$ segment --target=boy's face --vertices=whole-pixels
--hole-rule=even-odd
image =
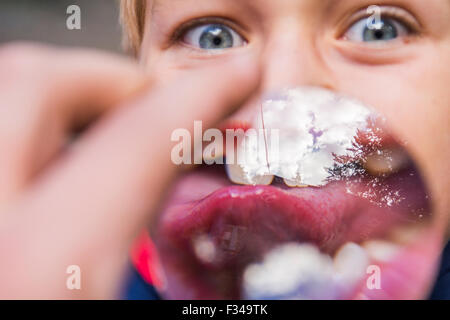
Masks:
[[[392,1],[334,0],[149,0],[141,57],[149,72],[162,81],[175,77],[180,72],[221,61],[232,55],[252,54],[260,63],[262,77],[260,89],[244,106],[223,122],[223,126],[249,127],[260,110],[261,97],[266,93],[293,87],[322,87],[353,97],[374,108],[388,120],[390,133],[399,141],[407,141],[404,148],[413,159],[427,189],[430,221],[414,224],[412,232],[410,227],[397,238],[391,235],[398,232],[398,224],[362,217],[370,210],[359,207],[360,227],[348,233],[349,225],[354,226],[355,215],[344,221],[323,237],[332,236],[337,243],[325,246],[325,239],[312,239],[305,235],[283,236],[295,232],[289,224],[305,224],[308,230],[315,230],[325,222],[316,218],[306,222],[299,217],[284,217],[287,213],[273,212],[276,206],[262,208],[263,199],[254,194],[258,187],[235,188],[226,176],[225,171],[197,169],[180,178],[162,215],[163,233],[176,228],[173,224],[183,224],[176,236],[165,234],[166,240],[157,240],[167,279],[165,295],[172,298],[205,298],[242,297],[241,279],[247,266],[261,259],[272,244],[293,241],[314,242],[331,256],[349,240],[361,244],[370,240],[383,240],[384,245],[375,246],[379,256],[370,263],[381,267],[381,289],[360,288],[352,297],[425,298],[432,283],[438,255],[445,237],[450,209],[448,198],[450,146],[449,142],[450,72],[450,0],[396,0]],[[338,205],[341,200],[331,199],[335,193],[326,188],[306,188],[297,196],[306,203],[298,211],[329,206]],[[199,203],[214,202],[210,195],[233,187],[245,201],[222,200],[209,205],[211,213],[200,212]],[[202,251],[222,260],[205,262],[196,248],[199,238]],[[363,229],[374,222],[381,225],[384,233],[372,230],[360,238]],[[310,198],[316,195],[326,203],[311,205]],[[235,250],[226,250],[221,244],[235,241]],[[370,29],[367,24],[368,17],[379,23],[375,29]],[[229,210],[248,218],[230,217]],[[367,14],[366,9],[372,5],[378,5],[373,12]],[[191,221],[208,216],[208,222]],[[187,221],[185,215],[199,215]],[[164,216],[172,216],[164,226]],[[378,8],[381,20],[377,20]]]

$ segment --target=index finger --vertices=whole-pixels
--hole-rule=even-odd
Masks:
[[[102,274],[117,274],[117,264],[126,253],[130,242],[139,230],[145,226],[157,207],[168,183],[175,173],[175,166],[170,159],[170,137],[173,130],[179,128],[191,129],[194,120],[202,120],[205,129],[243,102],[258,86],[259,78],[257,60],[250,55],[227,59],[223,64],[188,72],[169,87],[161,87],[140,97],[96,127],[57,166],[50,170],[28,195],[25,204],[16,210],[26,213],[11,216],[21,217],[22,232],[33,239],[31,246],[52,247],[52,257],[61,246],[67,251],[74,249],[80,256],[93,248],[102,248],[102,254],[115,261],[102,270]],[[42,269],[54,276],[55,268],[60,268],[70,260],[66,253],[61,252],[60,257],[66,257]],[[55,248],[54,243],[57,238],[60,245]],[[42,263],[48,263],[41,258]]]
[[[0,45],[0,95],[1,99],[0,118],[0,154],[9,155],[0,158],[0,205],[7,202],[21,191],[37,172],[59,152],[71,130],[80,125],[84,125],[112,109],[125,99],[137,92],[148,80],[135,62],[122,57],[90,50],[54,48],[40,45],[23,44]]]

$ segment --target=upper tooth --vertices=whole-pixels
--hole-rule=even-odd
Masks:
[[[227,150],[226,171],[228,176],[231,181],[237,184],[254,185],[267,185],[271,184],[274,177],[269,171],[265,150],[264,141],[265,141],[263,132],[252,131],[247,130],[233,152],[233,149]]]
[[[367,157],[364,163],[364,167],[370,174],[375,175],[390,174],[388,173],[396,172],[406,166],[409,162],[409,158],[406,152],[399,147],[398,148],[392,149],[379,150],[375,153],[372,154]]]
[[[357,281],[363,277],[369,264],[369,259],[368,255],[365,250],[355,243],[349,242],[342,246],[338,251],[334,258],[334,268],[336,272],[341,278],[343,280],[352,283]]]
[[[382,262],[387,262],[391,260],[400,250],[400,246],[390,242],[381,240],[372,240],[361,244],[368,254],[371,259]]]
[[[258,175],[251,177],[245,172],[241,165],[237,164],[226,164],[225,166],[228,177],[233,183],[247,185],[270,185],[275,177],[272,175]]]
[[[352,143],[359,130],[366,129],[368,120],[374,112],[359,102],[337,95],[331,91],[317,88],[306,87],[283,90],[262,102],[261,111],[262,115],[258,119],[261,123],[258,127],[264,127],[267,131],[278,130],[278,136],[279,144],[272,149],[268,145],[266,153],[270,169],[269,173],[285,179],[285,183],[290,186],[297,186],[303,184],[314,186],[322,186],[328,183],[330,174],[329,169],[333,167],[337,156],[352,156]],[[302,181],[293,183],[297,176],[301,176]]]
[[[302,183],[298,180],[295,180],[283,178],[284,183],[288,186],[291,187],[305,187],[308,186]]]
[[[216,257],[216,246],[211,238],[205,235],[203,235],[198,237],[193,240],[193,245],[196,256],[203,262],[206,263],[213,263]]]

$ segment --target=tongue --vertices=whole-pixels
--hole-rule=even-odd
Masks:
[[[275,298],[279,296],[303,298],[331,298],[343,295],[337,283],[330,280],[333,276],[330,267],[330,257],[319,252],[319,246],[322,251],[330,253],[348,241],[360,242],[366,237],[374,237],[380,234],[404,215],[397,212],[369,204],[364,200],[346,193],[340,184],[332,183],[325,188],[308,188],[285,190],[270,186],[235,186],[220,189],[201,201],[194,203],[170,207],[161,218],[156,239],[166,273],[170,294],[169,298],[186,298],[186,292],[190,292],[196,299],[231,298],[242,298],[243,276],[252,270],[251,264],[258,263],[267,255],[268,259],[267,265],[270,271],[274,261],[279,259],[285,268],[291,266],[299,269],[285,274],[293,279],[284,282],[295,282],[295,287],[281,290],[268,291],[265,298]],[[250,277],[250,282],[244,290],[247,298],[263,298],[262,284],[255,277]],[[282,248],[281,255],[276,247],[292,242],[298,243],[292,247]],[[304,243],[314,243],[318,247],[313,249]],[[277,270],[268,272],[276,274]],[[269,253],[273,248],[275,253]],[[296,259],[297,263],[290,262]]]

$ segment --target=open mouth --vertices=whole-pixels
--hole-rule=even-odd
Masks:
[[[420,298],[425,295],[435,267],[439,240],[429,229],[431,217],[430,199],[417,168],[402,146],[383,131],[376,145],[368,143],[374,139],[367,139],[367,132],[358,129],[352,139],[354,148],[359,142],[362,148],[340,157],[332,147],[333,165],[326,168],[326,183],[302,185],[305,176],[297,169],[297,182],[280,170],[272,175],[264,174],[257,185],[232,165],[205,165],[184,174],[176,183],[156,227],[152,231],[165,276],[160,291],[165,298],[176,299],[395,299]]]

